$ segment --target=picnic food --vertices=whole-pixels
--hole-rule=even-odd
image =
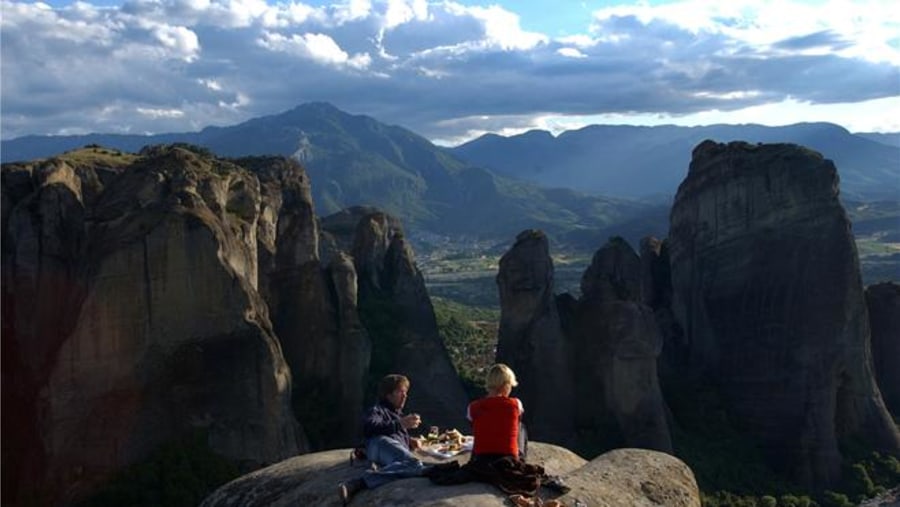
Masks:
[[[460,450],[464,439],[463,434],[454,428],[445,431],[441,433],[431,432],[425,437],[425,443],[430,445],[437,444],[442,444],[441,449],[447,448],[450,450]]]
[[[448,441],[459,444],[463,441],[463,435],[459,431],[455,429],[449,429],[444,435]]]

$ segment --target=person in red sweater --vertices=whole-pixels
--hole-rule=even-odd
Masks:
[[[487,396],[469,404],[467,416],[471,423],[474,437],[473,460],[493,460],[504,457],[519,459],[520,418],[525,411],[520,400],[510,396],[512,388],[518,385],[515,374],[507,365],[498,362],[489,369],[486,379]]]

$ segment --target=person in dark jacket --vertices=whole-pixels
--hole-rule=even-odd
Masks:
[[[378,387],[378,402],[366,412],[363,421],[363,432],[365,439],[366,456],[378,468],[368,470],[359,478],[340,484],[339,494],[344,506],[361,489],[374,488],[397,479],[422,476],[429,468],[412,453],[418,446],[418,440],[410,438],[409,430],[417,428],[421,423],[420,415],[414,413],[403,415],[403,408],[407,399],[410,383],[407,377],[397,374],[384,376]]]

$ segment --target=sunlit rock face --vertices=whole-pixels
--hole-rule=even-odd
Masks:
[[[260,180],[263,194],[262,208],[265,221],[260,220],[259,256],[263,267],[260,282],[272,315],[272,322],[293,377],[292,405],[308,436],[313,449],[351,445],[359,439],[359,416],[362,405],[371,349],[369,338],[359,320],[357,304],[357,275],[351,259],[341,252],[335,252],[324,264],[320,259],[321,232],[314,211],[309,178],[296,162],[277,157],[258,157],[239,161],[251,167]]]
[[[812,486],[832,485],[839,475],[839,439],[859,435],[887,452],[900,452],[900,438],[886,411],[876,386],[869,347],[869,326],[855,246],[847,217],[838,198],[838,180],[835,166],[819,154],[793,144],[755,145],[737,142],[723,145],[708,140],[695,147],[689,173],[679,188],[670,217],[669,249],[675,313],[684,330],[690,373],[720,388],[729,408],[749,433],[760,441],[773,466],[783,470],[799,482]]]
[[[250,469],[305,451],[303,434],[290,410],[291,377],[269,320],[267,305],[259,294],[258,229],[260,222],[261,196],[259,179],[246,168],[180,148],[158,148],[109,166],[52,160],[3,168],[3,202],[4,496],[29,495],[34,487],[56,503],[64,503],[85,493],[119,467],[141,460],[159,445],[197,428],[204,431],[211,449]]]
[[[625,507],[663,505],[669,507],[700,507],[699,490],[693,473],[683,462],[670,455],[654,451],[635,449],[621,449],[609,452],[588,461],[564,448],[539,442],[531,442],[529,462],[542,465],[548,474],[560,477],[572,490],[560,497],[542,489],[540,494],[546,501],[553,497],[565,505],[602,505],[612,507]],[[364,469],[358,465],[354,467],[347,460],[348,448],[298,456],[241,477],[219,488],[202,502],[201,507],[283,507],[300,505],[341,506],[335,485],[361,475]],[[447,486],[434,484],[425,478],[414,478],[390,482],[373,490],[363,490],[353,498],[351,505],[429,507],[502,507],[510,504],[509,497],[493,485],[473,482]],[[454,459],[464,464],[470,455],[464,454]]]
[[[872,344],[872,352],[877,382],[886,405],[895,418],[900,418],[900,284],[893,282],[885,282],[867,287],[865,294],[871,324]]]

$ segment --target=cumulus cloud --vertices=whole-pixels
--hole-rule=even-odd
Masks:
[[[273,51],[284,52],[324,64],[339,66],[346,66],[358,69],[365,69],[372,59],[366,54],[358,54],[351,57],[339,47],[333,39],[327,35],[319,33],[309,33],[298,35],[285,36],[278,33],[266,32],[258,43],[264,47]]]
[[[562,56],[573,58],[586,58],[586,55],[576,48],[568,47],[562,47],[557,49],[557,53]]]
[[[463,5],[452,0],[335,0],[330,6],[293,0],[127,0],[120,6],[93,5],[88,1],[59,7],[19,0],[2,0],[0,67],[3,139],[28,134],[75,132],[167,132],[230,124],[258,116],[280,112],[307,101],[328,101],[350,112],[368,114],[388,123],[403,125],[434,139],[459,139],[481,132],[509,132],[546,125],[569,125],[565,118],[676,118],[713,111],[767,111],[772,104],[848,104],[900,97],[900,13],[890,0],[759,1],[679,0],[661,5],[615,5],[594,11],[589,21],[558,38],[524,27],[520,13],[489,3]]]

